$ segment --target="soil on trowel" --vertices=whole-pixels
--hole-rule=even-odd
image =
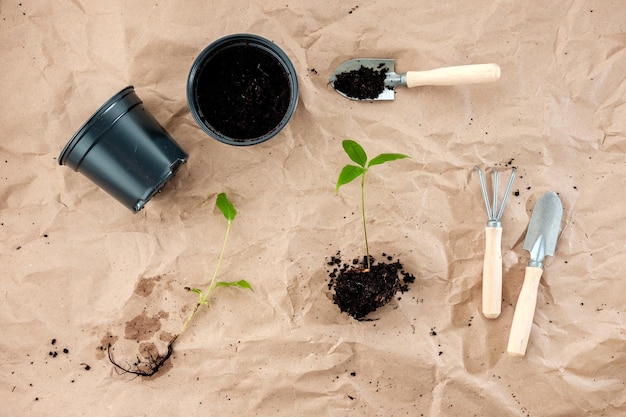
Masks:
[[[335,89],[351,98],[362,100],[370,100],[375,99],[384,91],[385,87],[384,81],[385,81],[387,70],[382,63],[380,68],[375,69],[362,66],[358,69],[337,74],[333,85]]]
[[[409,290],[408,284],[415,282],[415,276],[405,271],[401,262],[385,254],[381,254],[387,262],[377,261],[370,255],[370,270],[367,272],[367,258],[353,259],[351,264],[343,263],[339,251],[328,263],[330,280],[328,286],[329,290],[334,289],[333,301],[341,311],[348,314],[357,320],[365,320],[367,315],[388,303],[395,295],[399,291],[403,293]]]

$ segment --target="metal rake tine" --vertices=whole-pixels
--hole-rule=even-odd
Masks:
[[[512,168],[511,176],[507,185],[501,206],[499,211],[497,215],[497,220],[500,220],[502,216],[503,212],[503,211],[508,200],[513,183],[514,179],[516,175],[516,168]]]
[[[493,212],[489,213],[489,218],[492,220],[498,220],[496,213],[497,213],[498,202],[497,198],[498,186],[498,173],[496,169],[491,167],[493,179],[493,193],[492,197],[493,201],[492,207],[492,211]]]
[[[484,200],[487,211],[488,217],[491,217],[491,210],[489,200],[487,193],[487,189],[486,185],[483,171],[477,166],[474,166],[475,169],[478,173]]]

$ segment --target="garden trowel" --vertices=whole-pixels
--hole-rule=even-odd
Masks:
[[[412,87],[423,86],[444,86],[473,84],[496,81],[500,78],[500,67],[495,63],[466,65],[447,67],[423,71],[411,71],[401,74],[395,73],[395,63],[393,59],[360,58],[347,61],[337,67],[330,76],[330,83],[339,94],[354,100],[394,100],[395,93],[394,89],[398,86]],[[336,81],[346,74],[358,75],[358,71],[371,71],[384,76],[384,87],[382,83],[378,91],[378,96],[362,97],[354,93],[353,88],[344,88]],[[367,85],[368,90],[373,86]]]
[[[532,213],[523,247],[530,252],[530,260],[525,271],[525,276],[514,313],[507,350],[510,355],[518,357],[524,356],[532,327],[539,282],[543,271],[543,261],[545,256],[553,256],[554,254],[559,233],[563,210],[561,201],[555,192],[547,192],[536,203]]]

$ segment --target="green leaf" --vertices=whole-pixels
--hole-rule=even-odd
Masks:
[[[228,221],[230,223],[233,221],[237,213],[236,209],[233,205],[228,199],[225,193],[220,193],[217,197],[216,203],[216,207],[220,210]]]
[[[245,280],[241,280],[239,281],[228,282],[222,281],[216,282],[215,287],[233,287],[233,286],[245,289],[249,289],[252,290],[252,288],[250,284]]]
[[[343,148],[352,161],[364,168],[367,161],[367,156],[365,150],[356,141],[350,140],[344,140],[342,143]]]
[[[365,173],[368,170],[365,168],[353,165],[346,165],[342,170],[338,178],[336,189],[337,193],[340,187],[340,186],[344,185],[352,181]]]
[[[375,165],[379,165],[388,162],[400,159],[409,158],[409,156],[403,154],[395,153],[385,153],[379,155],[375,157],[369,162],[368,167],[374,166]]]

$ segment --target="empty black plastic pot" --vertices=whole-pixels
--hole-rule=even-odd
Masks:
[[[145,109],[141,100],[136,94],[133,87],[128,86],[108,100],[78,131],[67,144],[60,154],[58,161],[60,165],[66,165],[76,171],[81,173],[134,212],[138,212],[155,193],[159,191],[187,160],[188,156],[150,113]]]
[[[286,54],[274,43],[260,36],[248,34],[237,34],[224,37],[212,43],[201,52],[193,64],[188,77],[187,86],[187,98],[192,115],[200,127],[210,136],[224,143],[237,146],[258,144],[271,138],[280,132],[287,124],[295,111],[298,99],[298,82],[295,68]]]

